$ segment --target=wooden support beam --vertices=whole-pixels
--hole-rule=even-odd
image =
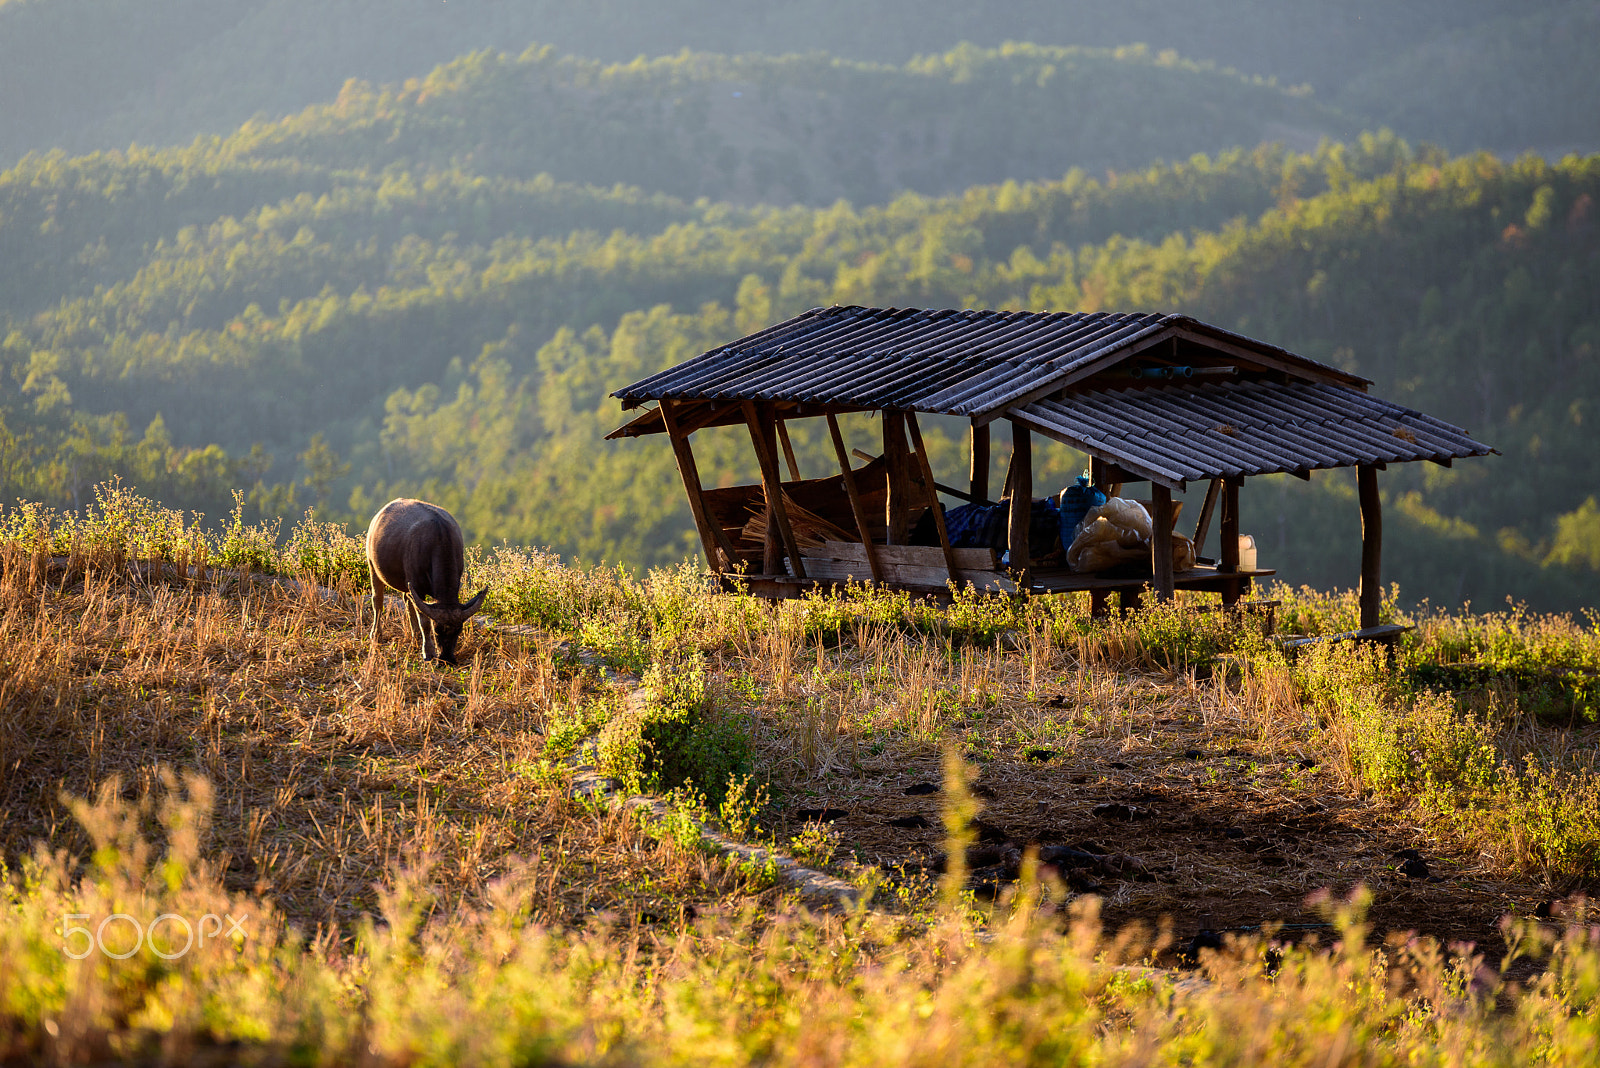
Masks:
[[[788,515],[776,456],[775,419],[771,403],[764,403],[759,406],[753,401],[745,400],[743,406],[760,467],[767,510],[768,543],[771,543],[770,531],[776,526],[784,548],[789,556],[795,577],[805,578],[803,563]],[[783,574],[781,563],[776,569],[768,568],[768,574]]]
[[[934,485],[939,492],[973,503],[986,504],[996,503],[987,499],[973,499],[970,493],[964,490],[935,481]],[[858,448],[851,448],[851,454],[866,463],[876,462],[880,458]]]
[[[1172,491],[1167,487],[1158,483],[1152,483],[1153,530],[1152,541],[1152,558],[1155,589],[1158,601],[1170,601],[1174,595],[1174,564],[1172,548],[1173,522],[1173,508]]]
[[[737,560],[734,548],[719,524],[711,518],[705,506],[702,485],[687,434],[680,429],[676,420],[675,401],[663,400],[660,406],[662,418],[670,440],[709,567],[719,574],[734,566]],[[719,553],[725,555],[725,559],[719,559]]]
[[[904,413],[897,411],[884,411],[882,421],[884,451],[883,456],[887,466],[887,493],[885,511],[888,545],[903,545],[909,542],[910,524],[910,505],[909,452],[904,431]]]
[[[1013,453],[1011,467],[1010,505],[1008,519],[1008,544],[1012,569],[1021,577],[1018,584],[1026,584],[1030,561],[1029,529],[1031,520],[1032,478],[1031,431],[1024,425],[1012,419]]]
[[[1239,564],[1239,515],[1238,492],[1241,478],[1232,477],[1224,479],[1221,495],[1220,546],[1218,572],[1226,574],[1237,573]],[[1223,592],[1224,605],[1232,606],[1237,603],[1241,590],[1236,584]]]
[[[1381,501],[1378,488],[1376,467],[1372,465],[1360,465],[1358,469],[1358,493],[1362,525],[1362,549],[1359,593],[1360,625],[1362,629],[1378,627],[1382,598],[1380,572],[1381,568],[1382,534]]]
[[[987,424],[980,426],[974,423],[971,428],[970,471],[969,477],[970,487],[969,501],[982,502],[988,499],[990,455],[990,428]]]
[[[781,575],[785,573],[783,558],[785,554],[784,544],[778,524],[775,519],[772,509],[768,507],[765,512],[765,531],[763,539],[763,575]]]
[[[1212,517],[1220,492],[1222,479],[1212,479],[1209,483],[1200,514],[1197,521],[1193,538],[1195,555],[1199,557],[1203,552],[1204,543],[1208,534]]]
[[[776,430],[790,474],[792,480],[800,481],[801,477],[796,458],[786,427],[786,421],[780,418],[776,420]]]
[[[844,441],[836,417],[828,412],[826,419],[841,469],[842,479],[873,580],[877,584],[884,583],[884,574],[870,532],[867,515],[859,494]]]
[[[943,511],[938,500],[936,485],[915,412],[907,411],[904,417],[923,482],[931,502],[931,509],[938,538],[951,579],[956,581],[958,569],[955,555],[951,544]]]

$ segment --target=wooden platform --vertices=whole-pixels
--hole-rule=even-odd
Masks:
[[[1031,576],[1029,591],[1036,593],[1053,593],[1077,591],[1096,591],[1117,592],[1142,589],[1152,583],[1152,576],[1111,578],[1062,570],[1036,571]],[[1275,569],[1260,569],[1223,572],[1214,566],[1200,566],[1183,571],[1174,572],[1174,588],[1228,593],[1234,591],[1247,592],[1254,578],[1276,575]]]
[[[1304,636],[1286,636],[1280,640],[1280,646],[1286,650],[1297,650],[1319,644],[1345,641],[1360,642],[1369,642],[1393,646],[1405,633],[1414,629],[1414,625],[1384,624],[1330,635]]]
[[[806,549],[801,555],[806,578],[795,577],[791,562],[785,557],[786,574],[747,574],[743,579],[752,593],[771,597],[792,597],[814,588],[842,585],[852,582],[870,585],[872,577],[864,546],[856,542],[827,541],[822,547]],[[949,595],[949,573],[940,547],[873,545],[873,551],[889,588],[925,595]],[[1056,569],[1032,571],[1026,591],[1038,595],[1082,591],[1091,592],[1097,611],[1111,592],[1121,594],[1122,608],[1134,607],[1153,580],[1150,576],[1107,577]],[[956,581],[985,593],[1004,594],[1019,592],[1018,584],[991,549],[953,549],[957,564]],[[1214,566],[1201,566],[1174,573],[1175,588],[1219,592],[1230,605],[1249,592],[1255,579],[1276,574],[1274,569],[1223,572]]]

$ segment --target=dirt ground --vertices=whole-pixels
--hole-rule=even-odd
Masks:
[[[1309,899],[1325,890],[1342,899],[1359,885],[1371,892],[1368,922],[1376,938],[1410,930],[1451,943],[1473,943],[1494,962],[1505,948],[1498,924],[1508,914],[1529,915],[1552,898],[1550,887],[1497,870],[1466,843],[1448,840],[1414,824],[1392,806],[1351,795],[1332,772],[1287,743],[1267,744],[1207,725],[1203,714],[1154,707],[1121,738],[1074,737],[1065,745],[980,746],[972,792],[978,807],[975,843],[968,851],[969,885],[980,898],[996,896],[1017,879],[1023,851],[1037,849],[1045,878],[1059,877],[1069,894],[1099,893],[1108,930],[1138,920],[1153,930],[1170,928],[1176,947],[1230,932],[1251,933],[1275,924],[1287,941],[1332,937],[1325,912]],[[935,878],[944,870],[943,771],[939,749],[925,745],[920,753],[902,751],[853,777],[837,776],[813,783],[785,805],[791,834],[809,820],[824,820],[840,837],[840,853],[887,870]],[[1039,712],[1069,700],[1040,696]],[[1180,705],[1183,687],[1165,687]],[[975,732],[965,731],[970,756]]]

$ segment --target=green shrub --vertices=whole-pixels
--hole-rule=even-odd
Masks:
[[[602,730],[599,749],[603,767],[633,788],[659,794],[689,785],[702,791],[713,806],[722,805],[731,782],[751,772],[751,741],[744,722],[719,707],[709,687],[702,662],[695,658],[675,663],[663,662],[651,666],[643,682],[648,699],[632,702]]]

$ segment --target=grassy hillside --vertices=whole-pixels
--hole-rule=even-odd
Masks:
[[[273,119],[333,97],[347,78],[397,83],[469,52],[487,49],[519,54],[534,41],[612,62],[685,50],[731,53],[821,52],[854,60],[897,64],[968,41],[991,48],[1013,39],[1060,46],[1119,47],[1139,42],[1295,85],[1309,83],[1324,97],[1375,109],[1358,115],[1363,124],[1415,120],[1399,129],[1413,138],[1444,139],[1461,148],[1522,149],[1548,143],[1594,145],[1586,103],[1594,97],[1592,65],[1582,61],[1585,36],[1553,38],[1531,28],[1548,12],[1593,10],[1589,0],[1409,0],[1405,3],[1226,0],[1200,5],[1173,0],[974,2],[882,0],[864,8],[834,0],[804,0],[782,5],[738,5],[719,0],[613,0],[583,5],[469,0],[404,6],[361,0],[329,5],[302,0],[31,0],[0,5],[0,94],[9,120],[0,127],[0,166],[27,150],[124,148],[130,143],[185,143],[198,133],[224,134],[259,112]],[[1534,91],[1555,140],[1528,141],[1496,106],[1535,87],[1579,87],[1576,98]],[[1449,71],[1453,88],[1440,93],[1439,71]],[[1572,48],[1576,64],[1553,59]]]
[[[1594,741],[1600,642],[1592,626],[1523,614],[1421,615],[1393,661],[1329,645],[1289,660],[1254,627],[1187,608],[1095,623],[1081,597],[934,608],[902,597],[813,598],[774,607],[707,589],[690,570],[639,580],[514,549],[474,555],[472,580],[490,583],[495,627],[469,629],[459,669],[419,664],[392,611],[375,643],[353,621],[363,609],[359,545],[321,525],[299,527],[284,553],[257,527],[208,535],[150,502],[119,494],[70,522],[29,507],[0,515],[0,961],[0,1055],[17,1062],[482,1065],[557,1063],[704,1065],[1148,1064],[1154,1056],[1217,1065],[1580,1064],[1595,1042],[1597,956],[1584,895],[1599,875]],[[853,887],[858,907],[812,910],[777,884],[773,864],[727,857],[708,831],[797,857]],[[1354,598],[1284,594],[1283,625],[1318,634],[1348,626]],[[574,793],[576,759],[664,799],[653,811]]]

